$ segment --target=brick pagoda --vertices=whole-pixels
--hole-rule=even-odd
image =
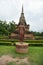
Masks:
[[[24,26],[25,28],[24,39],[32,39],[33,41],[34,37],[33,33],[29,31],[29,29],[30,25],[26,23],[26,22],[23,10],[23,6],[22,5],[22,10],[21,15],[19,21],[18,25],[17,23],[16,26],[16,30],[10,34],[10,38],[20,39],[19,38],[19,28],[20,26]]]

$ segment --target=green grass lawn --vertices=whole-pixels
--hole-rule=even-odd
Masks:
[[[29,47],[29,59],[31,63],[31,65],[43,65],[43,47]]]
[[[28,49],[28,53],[24,54],[22,54],[16,53],[15,48],[14,46],[0,46],[0,56],[9,54],[10,55],[13,57],[19,57],[17,56],[22,57],[23,57],[23,58],[28,56],[28,60],[30,63],[30,65],[43,65],[43,47],[29,47]],[[13,63],[11,64],[13,65]],[[9,63],[9,65],[10,65],[10,64]]]

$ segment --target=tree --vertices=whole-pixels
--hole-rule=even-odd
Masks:
[[[10,22],[9,26],[9,30],[10,32],[14,32],[16,27],[15,26],[15,22],[13,21],[11,22]]]

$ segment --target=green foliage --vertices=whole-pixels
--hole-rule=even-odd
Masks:
[[[43,36],[35,36],[35,39],[39,40],[43,40]]]
[[[0,40],[3,39],[1,40],[5,39],[8,39],[9,37],[4,35],[2,36],[1,34],[0,39]]]
[[[10,42],[2,42],[1,40],[0,45],[5,45],[9,46],[10,45],[11,47],[12,43]],[[13,44],[14,46],[14,43]]]
[[[19,40],[13,39],[4,39],[7,37],[3,38],[3,36],[1,40],[0,38],[0,41],[7,42],[19,42]]]
[[[6,21],[1,21],[0,19],[0,35],[9,35],[10,33],[15,31],[15,22],[13,21],[8,24],[7,23]]]
[[[43,40],[26,40],[23,42],[32,43],[43,43]]]
[[[7,26],[6,21],[2,22],[4,21],[0,21],[0,35],[4,34],[7,35],[9,34],[7,33],[9,33],[7,29],[6,30]]]
[[[43,36],[43,32],[39,33],[41,32],[34,32],[32,31],[35,36]]]
[[[16,42],[19,42],[19,40],[13,39],[0,39],[0,45],[10,45],[11,46],[12,45],[16,45],[16,43],[19,44]],[[43,46],[43,40],[25,40],[24,43],[28,43],[29,46]]]
[[[11,23],[10,21],[10,25],[9,29],[10,33],[15,31],[15,22],[13,20]]]

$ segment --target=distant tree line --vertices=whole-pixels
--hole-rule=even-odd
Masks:
[[[43,36],[43,32],[35,32],[37,31],[34,32],[32,31],[35,36]]]
[[[16,27],[15,23],[16,22],[12,21],[7,24],[7,21],[4,21],[0,20],[0,35],[9,35],[11,33],[15,31]],[[36,36],[43,36],[43,32],[39,33],[41,32],[36,32],[30,31]],[[27,33],[29,33],[28,31]]]
[[[15,22],[14,21],[10,22],[7,24],[7,21],[4,21],[0,20],[0,35],[9,35],[10,33],[15,31]]]

